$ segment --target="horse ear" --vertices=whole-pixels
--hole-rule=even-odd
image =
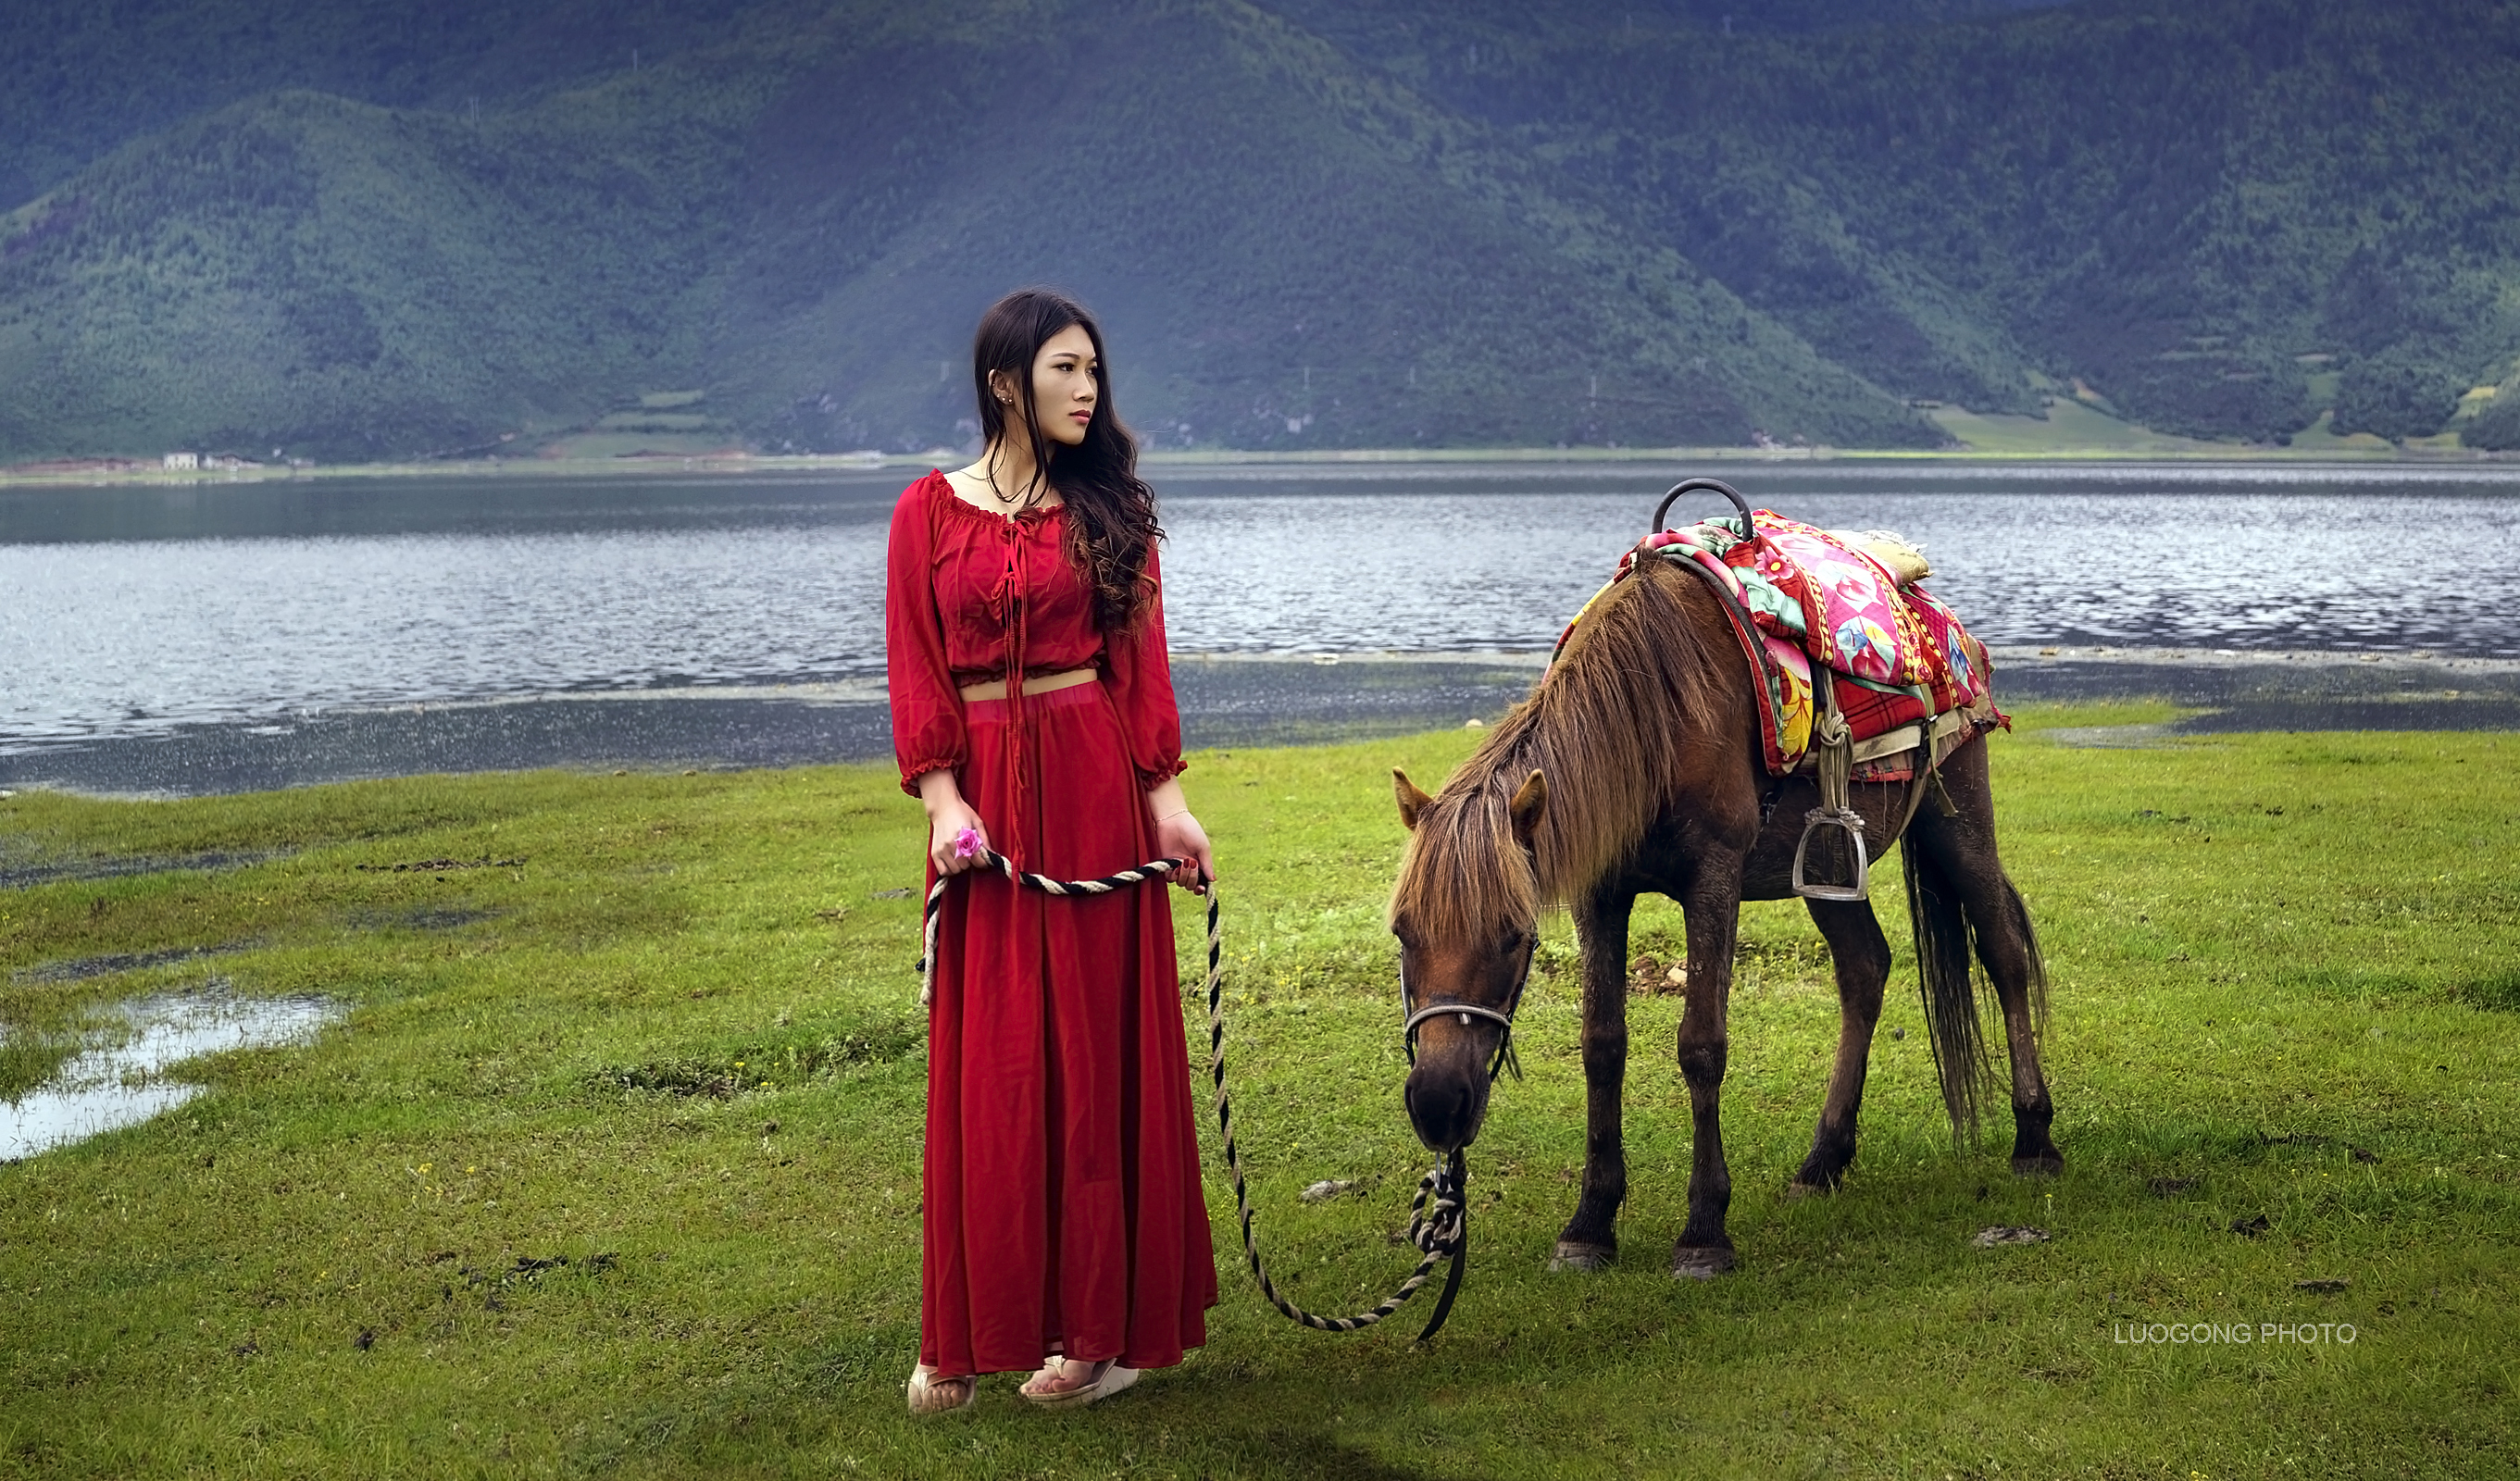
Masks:
[[[1401,769],[1394,768],[1395,790],[1400,816],[1405,828],[1414,830],[1421,814],[1433,799],[1414,785]]]
[[[1521,846],[1529,848],[1546,808],[1547,787],[1542,772],[1534,770],[1509,802],[1509,816],[1514,835]]]

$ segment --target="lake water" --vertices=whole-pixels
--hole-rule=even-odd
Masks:
[[[0,755],[33,753],[205,727],[285,729],[314,715],[551,696],[756,696],[798,685],[827,701],[879,701],[881,558],[889,511],[908,474],[883,472],[351,479],[0,491]],[[1757,504],[1829,527],[1895,529],[1927,546],[1938,590],[1991,645],[2103,644],[2520,656],[2520,467],[2106,466],[1782,463],[1715,469]],[[1688,471],[1639,465],[1419,465],[1153,468],[1163,511],[1171,643],[1178,653],[1462,653],[1542,651],[1644,527],[1664,486]]]

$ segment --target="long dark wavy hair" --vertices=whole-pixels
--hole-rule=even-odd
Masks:
[[[1084,307],[1062,294],[1044,289],[1024,289],[1002,297],[982,316],[973,339],[973,373],[978,414],[985,444],[995,446],[1011,432],[1007,405],[1000,402],[991,384],[992,373],[1004,373],[1021,400],[1021,434],[1028,436],[1037,477],[1055,489],[1069,511],[1062,537],[1065,556],[1094,585],[1098,621],[1106,632],[1125,632],[1140,614],[1153,587],[1146,572],[1154,544],[1163,538],[1151,488],[1136,474],[1137,441],[1116,414],[1101,328]],[[1072,447],[1053,443],[1041,429],[1034,399],[1033,365],[1044,343],[1071,326],[1083,328],[1093,342],[1100,395],[1083,443]]]

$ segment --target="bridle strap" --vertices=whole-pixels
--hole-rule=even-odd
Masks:
[[[1404,1036],[1414,1041],[1418,1026],[1427,1020],[1450,1013],[1459,1013],[1465,1026],[1473,1018],[1483,1018],[1509,1032],[1514,1024],[1509,1014],[1480,1005],[1453,1002],[1438,1002],[1419,1009],[1408,1016],[1403,1025]]]
[[[1513,1016],[1526,990],[1536,957],[1536,942],[1527,950],[1523,966],[1506,1010],[1501,1010],[1477,1004],[1455,1001],[1438,1001],[1408,1010],[1403,1023],[1404,1048],[1410,1064],[1415,1063],[1417,1034],[1421,1024],[1449,1013],[1461,1015],[1465,1027],[1473,1018],[1484,1019],[1500,1027],[1500,1042],[1488,1069],[1491,1082],[1509,1069],[1517,1080],[1521,1075],[1513,1042]],[[1404,1009],[1409,1009],[1413,1000],[1404,965],[1399,975]]]

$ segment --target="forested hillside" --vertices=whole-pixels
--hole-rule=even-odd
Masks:
[[[1944,437],[1913,401],[2031,414],[2060,391],[2175,432],[2278,441],[2315,423],[2407,438],[2457,424],[2476,444],[2520,443],[2520,389],[2459,399],[2513,373],[2520,333],[2520,6],[2474,1],[2206,0],[2023,8],[1994,0],[1798,0],[1738,17],[1715,1],[1356,4],[1318,0],[1087,0],[590,5],[584,0],[463,0],[428,10],[303,0],[22,1],[0,22],[21,85],[1,93],[0,454],[13,458],[195,447],[337,460],[517,447],[588,426],[669,442],[823,450],[960,443],[968,433],[965,337],[979,306],[1020,282],[1069,286],[1106,318],[1123,412],[1160,446],[1737,444],[1757,438],[1923,448]]]

